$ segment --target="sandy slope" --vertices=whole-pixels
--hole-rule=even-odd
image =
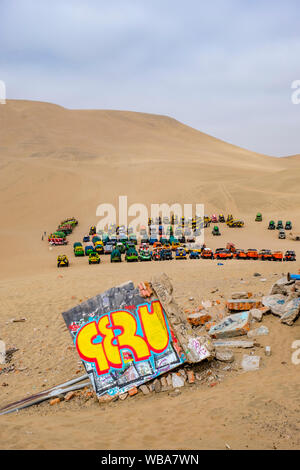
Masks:
[[[222,236],[216,239],[206,232],[206,243],[214,249],[231,241],[243,248],[295,249],[300,257],[300,243],[278,240],[277,234],[266,230],[267,219],[292,219],[296,230],[300,231],[300,157],[277,159],[253,153],[218,140],[188,127],[168,117],[116,111],[71,111],[52,104],[9,100],[6,106],[0,106],[0,188],[1,194],[0,257],[0,336],[11,346],[19,347],[13,361],[21,371],[0,376],[0,386],[1,404],[73,377],[80,366],[75,352],[69,349],[71,341],[62,321],[61,312],[85,299],[120,282],[145,280],[163,269],[173,278],[179,303],[191,307],[188,298],[193,295],[196,306],[204,298],[219,298],[222,302],[232,291],[246,288],[241,279],[248,280],[247,288],[258,294],[267,291],[272,282],[283,272],[299,269],[299,263],[292,265],[234,261],[218,267],[216,262],[194,261],[114,266],[105,258],[100,266],[88,266],[86,259],[73,259],[71,245],[65,249],[71,260],[70,269],[58,272],[54,261],[60,249],[49,250],[46,242],[41,240],[41,232],[54,230],[59,221],[66,216],[76,216],[81,222],[70,238],[70,244],[81,238],[90,225],[97,222],[96,207],[101,202],[116,203],[119,195],[128,195],[128,203],[205,203],[205,212],[232,212],[246,221],[246,227],[240,231],[222,227]],[[229,375],[217,388],[197,387],[185,390],[178,398],[163,394],[145,399],[138,397],[100,409],[93,401],[80,405],[77,401],[61,404],[56,409],[46,404],[23,413],[2,418],[5,425],[0,431],[0,448],[77,448],[84,447],[105,448],[156,448],[224,448],[226,441],[234,448],[295,448],[299,447],[299,370],[291,362],[291,344],[294,339],[299,339],[299,320],[293,328],[279,325],[277,318],[269,317],[265,320],[272,333],[261,342],[273,346],[272,358],[263,358],[263,367],[257,374]],[[254,218],[257,211],[263,211],[264,222],[256,225]],[[264,284],[252,276],[256,270],[268,279]],[[26,323],[10,323],[11,318],[27,318]],[[215,287],[220,290],[211,295]],[[256,350],[263,356],[263,349]],[[84,428],[85,438],[80,437]]]

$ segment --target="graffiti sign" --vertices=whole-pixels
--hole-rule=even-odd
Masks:
[[[121,286],[113,288],[106,292],[87,301],[62,314],[72,337],[78,353],[91,379],[94,388],[98,396],[107,393],[112,395],[123,393],[133,387],[141,384],[185,362],[185,356],[170,326],[165,312],[157,298],[147,301],[139,296],[139,290],[134,287],[134,283],[130,282]]]

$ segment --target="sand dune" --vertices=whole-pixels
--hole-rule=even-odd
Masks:
[[[11,257],[7,257],[8,248],[19,258],[17,272],[21,270],[22,260],[19,255],[24,255],[24,269],[42,267],[38,261],[39,255],[37,245],[43,231],[49,232],[56,228],[58,222],[67,215],[76,215],[85,226],[97,222],[95,215],[98,204],[105,202],[116,204],[119,195],[128,195],[128,203],[204,203],[206,212],[229,211],[240,217],[254,216],[256,211],[264,211],[266,216],[295,218],[295,211],[299,212],[300,202],[299,182],[300,162],[297,158],[279,159],[257,154],[223,142],[182,124],[168,117],[122,111],[70,110],[53,104],[23,101],[10,101],[0,108],[0,185],[1,195],[0,208],[2,221],[0,235],[3,241],[0,247],[0,255],[6,270],[14,272]]]
[[[121,111],[70,110],[48,103],[9,100],[5,106],[0,106],[0,209],[1,213],[0,242],[0,338],[19,349],[14,358],[16,366],[24,372],[0,375],[0,384],[7,383],[7,387],[0,387],[0,400],[3,404],[73,377],[79,367],[76,353],[67,349],[71,342],[60,314],[77,303],[121,282],[146,280],[163,269],[173,278],[178,300],[183,306],[191,306],[187,298],[193,294],[196,307],[201,300],[216,297],[222,300],[234,290],[248,289],[260,295],[285,271],[299,267],[278,263],[245,262],[234,261],[220,267],[213,261],[194,261],[129,265],[111,266],[108,258],[103,259],[100,266],[88,266],[86,259],[73,259],[72,242],[81,239],[91,224],[97,223],[96,208],[102,202],[117,204],[119,195],[128,195],[128,203],[204,203],[206,213],[230,212],[246,221],[244,230],[221,227],[222,237],[214,237],[206,230],[206,243],[214,249],[231,241],[241,248],[295,249],[299,260],[300,243],[277,239],[277,233],[266,230],[268,219],[293,220],[295,231],[300,231],[300,157],[274,158],[239,148],[195,130],[169,117]],[[277,319],[269,317],[267,321],[272,334],[266,338],[274,352],[273,357],[264,359],[262,370],[256,375],[232,377],[215,389],[199,388],[185,390],[183,396],[172,398],[165,394],[148,399],[137,398],[100,410],[97,404],[64,403],[57,409],[46,404],[17,415],[5,417],[5,426],[0,434],[1,448],[91,448],[223,448],[228,440],[233,448],[298,448],[299,440],[296,433],[299,414],[299,376],[290,361],[290,346],[292,341],[299,338],[299,322],[292,328],[279,325]],[[60,249],[49,250],[47,242],[41,240],[42,233],[54,230],[62,218],[74,216],[81,222],[70,237],[70,246],[63,249],[70,256],[71,266],[61,274],[56,269],[56,257]],[[253,221],[258,210],[265,216],[262,225]],[[252,276],[257,270],[268,279],[265,284]],[[25,323],[10,323],[11,318],[27,318]],[[141,426],[141,419],[147,415],[147,426]],[[84,444],[81,436],[82,428],[86,433]],[[210,289],[220,289],[213,297]]]

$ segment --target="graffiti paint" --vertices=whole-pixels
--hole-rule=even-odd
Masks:
[[[148,381],[182,364],[186,359],[178,341],[170,326],[165,312],[158,299],[146,300],[139,295],[139,289],[134,287],[134,283],[130,282],[121,286],[113,288],[63,313],[63,316],[72,337],[78,353],[89,375],[97,395],[109,393],[110,395],[121,394],[132,388]]]

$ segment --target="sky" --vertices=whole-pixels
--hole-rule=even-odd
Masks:
[[[197,129],[226,141],[254,151],[276,156],[300,154],[300,23],[300,0],[184,0],[0,0],[0,80],[5,81],[7,98],[45,101],[76,109],[118,109],[168,115]],[[291,99],[298,90],[291,87],[297,79],[299,88],[296,101]]]

